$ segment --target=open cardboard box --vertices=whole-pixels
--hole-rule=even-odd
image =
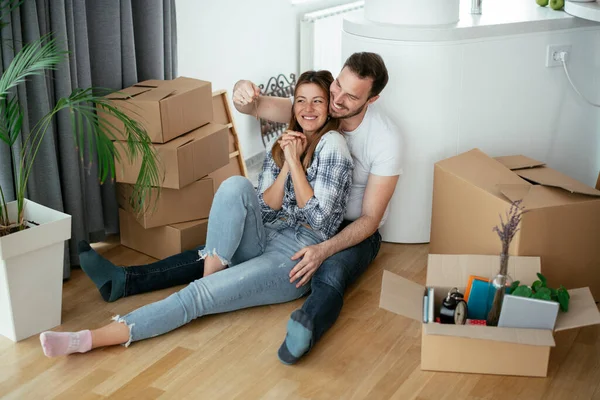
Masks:
[[[180,189],[216,171],[225,166],[230,162],[228,150],[228,130],[225,125],[209,123],[187,134],[172,140],[167,143],[155,145],[157,156],[163,169],[164,175],[160,186],[173,189]],[[120,144],[116,149],[120,156],[120,161],[115,158],[116,182],[133,184],[137,181],[142,160],[138,157],[130,163]],[[125,142],[121,142],[123,146],[127,146]]]
[[[200,127],[213,120],[212,93],[210,82],[184,77],[180,77],[173,80],[147,80],[105,96],[118,108],[127,115],[140,123],[145,127],[152,142],[157,143],[164,143],[196,128]],[[124,125],[112,116],[104,115],[117,130],[112,130],[116,140],[127,140],[123,133]]]
[[[160,196],[157,188],[152,188],[146,199],[146,203],[149,209],[144,213],[135,216],[139,224],[146,229],[161,226],[208,218],[212,204],[214,193],[215,182],[208,176],[189,185],[182,189],[173,189],[163,188],[160,192]],[[118,194],[117,199],[120,207],[133,214],[133,210],[131,206],[130,201],[133,191],[133,185],[127,184],[117,184],[117,190]]]
[[[470,325],[449,325],[436,323],[422,324],[421,370],[546,377],[550,352],[555,345],[552,330],[505,328]],[[435,312],[438,317],[441,302],[451,288],[456,287],[464,294],[469,275],[486,276],[492,277],[499,269],[500,256],[478,255],[442,255],[430,254],[428,259],[426,285],[435,289]],[[425,287],[388,271],[384,271],[381,290],[380,307],[422,323],[423,313],[423,298]],[[569,290],[571,298],[568,313],[560,312],[556,322],[555,331],[567,330],[600,323],[600,314],[588,287]],[[512,278],[526,284],[530,284],[537,280],[536,273],[540,271],[540,258],[510,256],[508,271]]]
[[[568,289],[589,286],[595,300],[600,300],[600,191],[595,189],[546,166],[541,162],[522,156],[513,156],[492,158],[477,149],[435,163],[434,180],[430,251],[434,254],[501,254],[501,242],[492,227],[500,224],[499,214],[503,216],[509,210],[511,201],[521,200],[527,212],[523,215],[520,227],[510,246],[510,255],[539,256],[542,261],[542,272],[547,278],[550,286],[557,287],[563,285]]]

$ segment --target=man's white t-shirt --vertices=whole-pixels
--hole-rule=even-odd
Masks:
[[[353,179],[346,211],[344,219],[354,221],[362,215],[362,205],[369,174],[381,176],[396,176],[402,174],[402,139],[399,129],[392,120],[387,117],[376,102],[368,106],[362,122],[356,129],[350,132],[343,131],[354,162]],[[387,207],[380,223],[379,227],[383,226],[389,213],[389,202]],[[290,99],[293,105],[294,99],[291,95]]]
[[[370,174],[381,176],[394,176],[402,174],[402,139],[398,127],[383,112],[377,102],[369,105],[362,122],[354,131],[344,132],[354,163],[353,180],[346,212],[345,219],[350,220],[356,220],[361,216],[363,199],[369,175]],[[387,218],[389,211],[389,203],[379,226],[383,225]]]

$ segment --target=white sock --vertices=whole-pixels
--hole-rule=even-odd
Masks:
[[[76,332],[54,332],[48,331],[40,334],[40,340],[44,353],[48,357],[54,357],[78,352],[83,353],[88,352],[92,347],[92,342],[91,331],[87,330]]]

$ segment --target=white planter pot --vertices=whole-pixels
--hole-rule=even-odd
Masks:
[[[71,216],[26,200],[24,215],[26,220],[37,222],[38,226],[33,225],[28,229],[5,236],[0,238],[0,334],[14,341],[21,340],[61,324],[62,293],[64,254],[64,241],[71,238]],[[17,202],[10,202],[8,206],[10,220],[16,220]]]

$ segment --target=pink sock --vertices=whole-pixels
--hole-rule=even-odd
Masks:
[[[40,340],[44,353],[48,357],[54,357],[78,352],[83,353],[88,352],[92,347],[92,338],[91,333],[88,329],[83,331],[75,332],[54,332],[48,331],[40,334]]]

